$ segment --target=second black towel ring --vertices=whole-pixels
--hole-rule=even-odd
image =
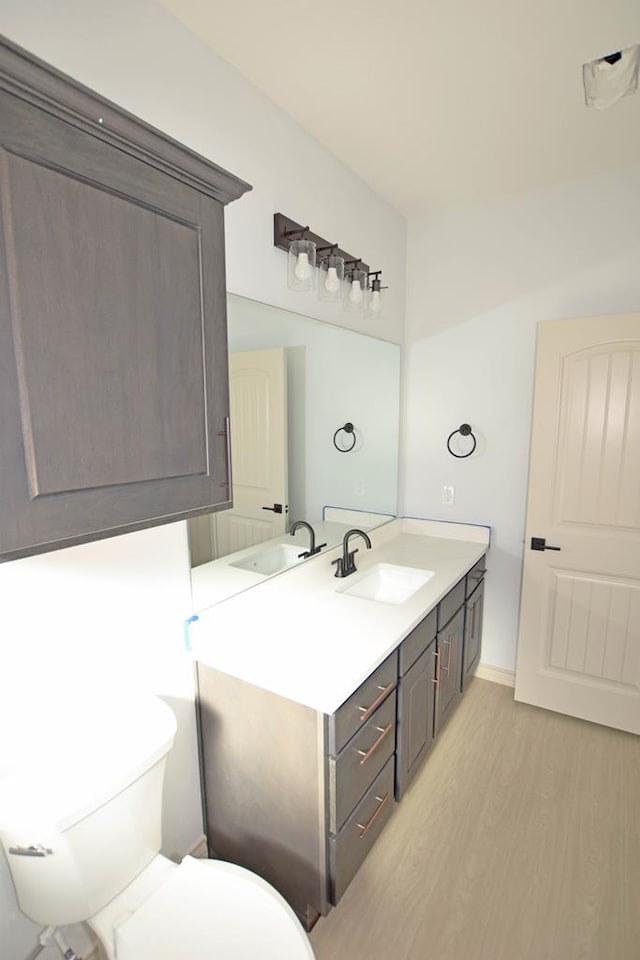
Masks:
[[[334,447],[341,453],[347,453],[354,449],[356,442],[356,438],[354,425],[350,422],[347,422],[335,431],[333,438]],[[347,447],[343,447],[338,444],[338,436],[343,433],[347,435],[351,435],[351,444]]]
[[[451,455],[457,458],[465,458],[470,456],[476,450],[476,439],[469,424],[463,423],[460,427],[452,432],[447,439],[447,449]],[[468,452],[460,454],[455,452],[451,447],[451,440],[458,433],[464,437],[470,436],[472,441],[472,445]]]

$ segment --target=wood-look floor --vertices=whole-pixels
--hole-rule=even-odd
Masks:
[[[514,702],[512,689],[475,678],[422,769],[336,909],[318,922],[310,937],[319,960],[640,960],[640,738]]]

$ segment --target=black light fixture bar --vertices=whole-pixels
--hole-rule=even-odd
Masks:
[[[306,239],[314,242],[317,248],[332,249],[333,256],[339,256],[346,261],[359,262],[359,268],[369,274],[369,266],[358,258],[340,248],[337,244],[330,242],[313,232],[309,228],[299,224],[280,213],[274,213],[274,246],[288,253],[290,244],[293,239]]]

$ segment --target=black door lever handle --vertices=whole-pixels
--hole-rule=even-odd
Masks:
[[[542,538],[532,537],[530,550],[540,551],[549,550],[560,551],[562,547],[555,546],[551,546],[546,544],[546,539]]]
[[[274,503],[273,507],[268,507],[264,506],[260,509],[265,510],[279,514],[282,514],[283,510],[282,504]]]

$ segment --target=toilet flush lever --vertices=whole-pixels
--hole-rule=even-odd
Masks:
[[[45,847],[39,844],[35,844],[28,847],[20,846],[11,846],[9,849],[9,853],[13,855],[33,857],[43,857],[53,854],[53,850]]]

